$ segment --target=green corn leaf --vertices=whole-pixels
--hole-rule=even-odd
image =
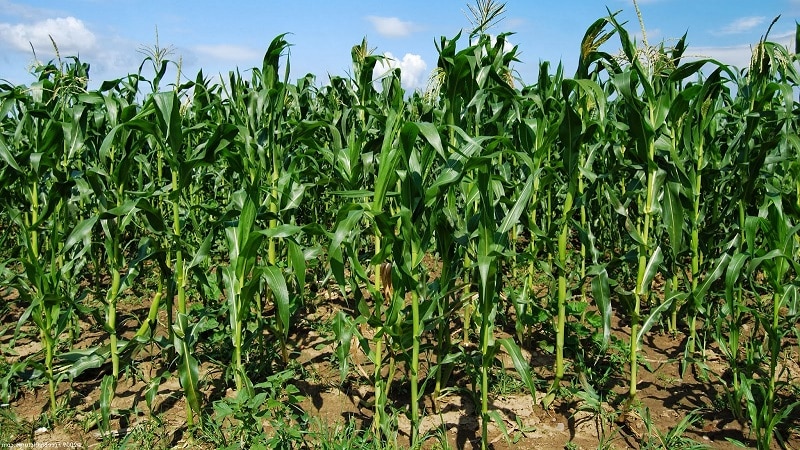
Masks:
[[[477,261],[480,278],[480,295],[481,301],[485,303],[493,301],[494,295],[494,283],[489,278],[494,276],[496,255],[494,251],[494,233],[492,229],[494,218],[490,216],[489,210],[491,203],[489,196],[489,190],[487,184],[489,179],[488,174],[482,172],[479,176],[479,183],[482,187],[481,192],[481,198],[482,208],[480,213],[481,217],[478,229],[477,256]]]
[[[137,203],[139,202],[135,199],[128,199],[122,203],[122,204],[111,209],[107,209],[99,214],[100,218],[104,220],[121,218],[123,219],[118,221],[121,228],[123,223],[128,224],[132,219],[132,218],[138,210]]]
[[[789,258],[789,256],[784,254],[780,249],[774,249],[760,256],[752,258],[746,272],[751,273],[755,273],[756,270],[762,263],[779,259],[785,258]]]
[[[768,226],[765,219],[755,216],[747,216],[745,219],[745,227],[744,234],[748,251],[754,252],[757,247],[755,243],[756,241],[758,230],[768,228]]]
[[[651,283],[655,276],[658,272],[664,258],[660,245],[659,245],[651,255],[647,263],[644,276],[641,284],[637,287],[639,294],[645,294],[649,292]]]
[[[650,313],[641,324],[641,329],[639,330],[636,339],[640,347],[644,336],[650,329],[654,325],[658,322],[662,314],[670,308],[677,297],[675,296],[670,296],[657,306],[650,311]]]
[[[144,217],[147,218],[145,222],[150,231],[157,233],[162,233],[166,231],[165,221],[160,211],[156,208],[145,198],[140,198],[136,200],[136,207],[143,212]]]
[[[627,203],[623,204],[619,199],[616,193],[609,189],[604,190],[604,194],[609,203],[616,213],[624,217],[628,217]]]
[[[624,225],[629,237],[638,245],[643,245],[644,241],[642,236],[636,226],[630,218],[626,217]]]
[[[148,387],[145,393],[145,398],[148,409],[152,413],[154,412],[153,408],[155,400],[157,394],[162,380],[166,377],[159,376],[149,380]]]
[[[421,133],[430,145],[434,148],[436,152],[443,156],[446,154],[444,150],[439,132],[435,125],[427,122],[417,122],[416,125]]]
[[[737,281],[741,278],[743,269],[749,257],[749,255],[745,253],[736,253],[731,259],[727,267],[725,279],[725,293],[727,299],[734,299],[734,291],[737,287]]]
[[[235,248],[239,249],[241,256],[249,257],[241,253],[244,249],[246,245],[252,229],[254,225],[257,212],[255,203],[249,196],[245,199],[237,226],[235,235],[236,241],[234,242]]]
[[[206,236],[200,246],[196,250],[192,259],[185,268],[188,270],[198,266],[209,257],[214,234],[209,232]]]
[[[578,169],[578,164],[581,148],[581,134],[583,130],[583,122],[578,114],[572,106],[565,92],[564,116],[561,121],[559,129],[559,134],[564,145],[563,157],[564,161],[564,169],[567,180],[571,181],[577,179]]]
[[[194,413],[199,415],[201,412],[201,405],[199,387],[199,364],[195,358],[190,354],[183,354],[180,365],[178,366],[180,383],[183,389],[188,403]]]
[[[491,419],[496,425],[501,432],[507,443],[511,446],[511,439],[503,418],[497,410],[489,410],[486,414],[487,417],[484,417],[483,420]]]
[[[774,306],[778,308],[786,307],[788,310],[788,316],[796,316],[800,307],[800,291],[798,291],[798,286],[791,284],[787,286],[786,285],[785,290],[781,296],[779,305]]]
[[[192,356],[192,347],[194,343],[192,341],[193,332],[189,323],[189,316],[185,314],[178,314],[176,318],[176,323],[172,326],[175,335],[174,342],[175,348],[180,358],[178,367],[180,383],[184,391],[188,403],[190,407],[195,413],[200,414],[201,410],[199,387],[199,364],[196,359]]]
[[[104,160],[111,159],[111,153],[112,149],[116,144],[116,135],[122,127],[122,125],[117,125],[110,129],[103,140],[100,147],[99,152],[100,157]]]
[[[651,122],[649,118],[645,118],[645,119],[653,130],[659,130],[664,124],[669,114],[673,100],[673,96],[667,93],[662,93],[651,105],[652,113],[653,117]]]
[[[518,222],[520,217],[528,208],[528,203],[532,194],[533,182],[533,177],[529,177],[525,185],[519,194],[513,206],[504,218],[497,231],[502,234],[508,233]]]
[[[223,150],[234,140],[239,131],[237,127],[231,124],[220,124],[214,128],[212,135],[202,144],[195,149],[195,157],[187,162],[193,167],[201,163],[210,164],[214,163],[218,151]]]
[[[78,223],[67,238],[64,244],[63,252],[67,253],[79,242],[83,242],[87,247],[90,245],[92,236],[92,230],[97,221],[100,216],[93,216]]]
[[[617,21],[616,18],[620,11],[613,13],[607,9],[609,14],[607,19],[614,27],[616,31],[620,36],[621,45],[625,55],[630,60],[636,60],[637,49],[624,26]]]
[[[0,158],[5,161],[8,165],[20,173],[26,173],[17,163],[7,145],[4,137],[0,134]]]
[[[536,387],[533,380],[530,369],[530,366],[523,356],[519,347],[513,339],[509,338],[497,339],[497,341],[506,351],[510,355],[515,368],[525,385],[529,390],[533,398],[533,402],[536,403]]]
[[[372,211],[376,213],[383,211],[385,200],[389,187],[394,185],[396,178],[396,172],[397,166],[401,153],[394,144],[394,139],[400,127],[402,121],[398,119],[397,114],[392,111],[387,119],[383,142],[381,149],[377,178],[375,179],[374,192]]]
[[[224,230],[225,237],[229,253],[229,263],[233,271],[239,258],[240,249],[240,245],[235,227],[229,227]]]
[[[115,392],[117,381],[112,375],[105,375],[101,383],[100,407],[101,417],[100,428],[104,433],[108,433],[110,429],[111,403],[113,399]]]
[[[288,181],[291,176],[287,171],[281,179],[282,182],[286,178],[288,188],[281,197],[282,204],[281,211],[291,211],[296,209],[301,205],[307,187],[303,184],[294,182],[289,183]]]
[[[668,182],[663,197],[662,218],[670,240],[670,246],[673,257],[677,257],[683,248],[683,236],[684,210],[680,201],[680,190],[682,187],[678,182]]]
[[[350,198],[361,199],[371,197],[373,196],[373,192],[369,190],[343,190],[341,191],[331,191],[331,194],[335,195],[342,198]]]
[[[272,292],[277,312],[277,317],[279,324],[279,329],[284,333],[284,339],[288,337],[290,314],[290,298],[286,282],[282,272],[278,267],[263,267],[263,273],[264,277]]]
[[[60,373],[63,373],[71,379],[75,379],[86,371],[99,368],[108,361],[110,354],[110,350],[108,346],[94,348],[75,350],[68,352],[59,354],[59,359],[63,364],[56,370]]]
[[[795,43],[795,55],[800,54],[800,22],[796,22]]]
[[[270,238],[287,238],[295,235],[304,229],[298,225],[290,224],[281,224],[275,227],[263,230],[259,230],[257,233]]]
[[[286,241],[292,270],[294,271],[294,276],[301,295],[304,293],[306,280],[306,270],[307,266],[306,261],[306,256],[301,246],[291,239]]]
[[[703,281],[692,294],[694,298],[695,303],[698,307],[702,307],[702,300],[712,284],[714,282],[721,277],[731,260],[731,256],[724,252],[720,257],[715,260],[713,269],[708,273]]]
[[[342,210],[347,212],[346,216],[337,220],[336,227],[330,246],[333,247],[339,247],[354,230],[356,225],[359,223],[364,214],[364,210],[355,205],[348,205]]]
[[[328,250],[329,261],[333,275],[341,289],[344,289],[347,283],[345,276],[345,255],[343,249],[343,243],[354,230],[356,226],[360,221],[364,214],[363,209],[354,205],[349,205],[342,208],[337,219],[336,228],[333,234]]]
[[[593,268],[589,270],[593,277],[591,283],[592,295],[602,318],[603,328],[603,346],[607,346],[610,341],[612,311],[610,289],[610,285],[607,271],[604,265],[597,268]]]
[[[239,316],[240,309],[238,305],[242,287],[239,283],[235,268],[233,265],[229,265],[222,268],[222,278],[227,296],[229,320],[231,330],[235,330],[240,321]],[[234,332],[231,336],[234,340],[238,338]]]
[[[46,200],[40,207],[40,213],[38,221],[31,226],[31,228],[38,227],[46,222],[56,210],[56,208],[61,207],[63,200],[70,198],[71,190],[75,183],[71,180],[67,182],[55,182],[47,190]]]
[[[152,97],[156,107],[157,115],[157,123],[169,149],[171,152],[170,159],[174,165],[177,165],[183,141],[183,135],[179,110],[180,106],[180,101],[174,91],[158,92]]]
[[[355,324],[341,309],[334,318],[332,326],[334,334],[338,342],[335,350],[335,354],[339,363],[340,374],[340,378],[342,382],[346,379],[349,369],[349,360],[351,344],[353,336],[356,331]]]

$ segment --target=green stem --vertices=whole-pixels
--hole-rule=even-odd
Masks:
[[[630,352],[629,359],[631,368],[629,394],[629,400],[632,401],[635,399],[637,391],[637,379],[638,363],[637,359],[638,353],[638,343],[637,338],[639,322],[640,302],[637,294],[633,317],[631,319],[631,331]]]
[[[580,218],[581,228],[588,231],[587,219],[586,202],[584,194],[585,190],[583,175],[578,170],[578,198],[583,199],[580,203]],[[581,280],[586,280],[586,255],[587,251],[586,246],[583,240],[581,240],[580,247],[580,272]],[[586,303],[586,283],[582,282],[580,287],[581,291],[581,300]],[[581,167],[586,166],[585,155],[581,154],[580,159],[580,163]],[[585,311],[582,316],[583,320],[585,317]]]
[[[690,239],[691,253],[691,269],[692,273],[691,288],[692,293],[696,292],[700,275],[700,266],[701,256],[699,246],[699,231],[701,191],[701,172],[703,165],[703,146],[701,141],[696,148],[695,158],[697,160],[695,169],[696,171],[695,183],[693,187],[693,211],[691,235]],[[687,349],[690,356],[694,355],[697,338],[697,331],[695,327],[697,311],[693,311],[692,325],[690,329],[690,335],[687,341]],[[703,299],[694,299],[695,304],[699,304]]]
[[[375,332],[376,336],[375,340],[374,379],[374,394],[375,400],[373,426],[375,432],[380,434],[383,412],[384,412],[386,393],[383,387],[384,383],[381,372],[383,355],[383,331],[380,326]]]
[[[464,303],[463,314],[463,331],[462,342],[466,345],[471,342],[470,337],[471,321],[474,310],[474,306],[471,292],[470,291],[470,282],[469,278],[472,267],[472,262],[467,252],[465,252],[463,264],[465,276],[463,292],[462,295],[467,298]]]
[[[536,271],[535,263],[537,259],[538,253],[536,250],[536,236],[532,229],[529,237],[530,241],[529,245],[530,259],[528,267],[528,286],[532,293],[534,291],[534,282]],[[534,179],[534,188],[531,199],[530,205],[532,205],[530,215],[530,223],[534,225],[536,224],[537,216],[536,211],[537,213],[536,205],[538,205],[539,176]]]
[[[174,274],[177,292],[177,310],[179,314],[186,314],[186,301],[184,265],[182,251],[179,246],[175,251],[175,272]],[[179,201],[177,197],[173,204],[173,227],[174,239],[175,243],[180,242],[181,231],[180,228]],[[173,171],[173,183],[174,189],[177,189],[177,174]]]
[[[418,380],[419,360],[421,333],[419,311],[419,295],[415,289],[412,293],[412,352],[410,376],[411,390],[411,419],[412,425],[411,442],[412,448],[417,448],[419,429],[419,403]]]
[[[635,292],[634,309],[631,319],[630,353],[629,360],[631,370],[629,392],[629,400],[632,404],[636,397],[638,378],[638,335],[640,322],[641,304],[647,297],[649,293],[649,286],[645,286],[644,282],[650,245],[649,240],[649,234],[654,212],[652,208],[655,194],[655,181],[656,173],[648,163],[647,176],[647,190],[643,209],[644,213],[642,233],[642,242],[639,247],[638,268]],[[653,161],[655,153],[655,143],[650,141],[648,153],[649,161]],[[651,110],[651,117],[654,115]]]
[[[116,381],[119,377],[119,364],[118,341],[116,326],[116,310],[118,294],[120,287],[121,279],[120,272],[114,267],[112,270],[112,283],[109,294],[107,309],[107,323],[110,333],[110,349],[112,365],[112,375]]]
[[[482,355],[481,374],[481,421],[482,429],[481,450],[487,450],[488,432],[488,423],[489,419],[488,412],[488,371],[490,363],[486,361],[488,353],[488,343],[489,339],[488,332],[482,333],[481,346],[481,357]],[[489,318],[483,318],[484,322]]]
[[[481,446],[482,450],[487,449],[488,433],[489,412],[488,404],[489,370],[493,362],[489,357],[489,349],[493,336],[493,325],[491,316],[494,298],[483,298],[486,288],[482,286],[480,299],[481,313],[480,347],[481,363],[481,367],[480,371],[481,377],[481,412],[482,434]],[[486,283],[494,283],[494,275],[492,275]]]
[[[39,252],[38,233],[33,225],[37,223],[39,219],[39,197],[38,181],[33,180],[31,191],[31,199],[30,222],[28,225],[30,226],[31,258],[39,258]]]
[[[382,287],[381,272],[381,263],[377,263],[373,266],[374,280],[374,287],[376,292],[380,292]],[[380,232],[378,231],[376,225],[375,229],[374,242],[374,254],[376,255],[380,253],[381,249],[381,241],[382,243]]]
[[[781,293],[778,289],[773,295],[773,301],[772,334],[776,339],[769,338],[770,353],[769,380],[765,410],[770,421],[775,414],[775,403],[777,362],[781,351],[781,344],[779,334],[779,325],[781,297]]]
[[[557,389],[564,375],[564,352],[567,292],[566,273],[566,249],[569,232],[569,215],[573,205],[573,196],[572,187],[567,190],[563,212],[563,221],[561,231],[558,240],[558,291],[557,306],[558,310],[557,314],[556,355],[555,376],[553,384],[553,390]]]
[[[152,301],[150,306],[147,318],[142,324],[136,334],[136,337],[143,337],[152,330],[154,332],[157,324],[158,312],[163,295],[163,291],[160,287]]]
[[[45,346],[45,367],[47,371],[48,381],[48,389],[50,405],[51,418],[55,418],[57,407],[55,392],[55,383],[53,367],[54,342],[53,338],[48,335],[49,331],[41,330],[41,339]]]
[[[677,314],[680,307],[676,299],[670,307],[670,311],[669,332],[673,334],[677,334]],[[677,266],[673,268],[673,275],[670,287],[669,288],[666,293],[666,298],[669,298],[669,296],[678,291],[679,284],[678,275],[677,271],[679,270]]]
[[[234,336],[234,354],[235,376],[235,381],[237,392],[241,392],[244,387],[244,380],[243,378],[244,370],[242,355],[242,337],[243,329],[241,320],[238,320],[235,325],[235,329],[233,330]]]
[[[180,198],[178,194],[178,173],[177,168],[173,168],[172,173],[172,183],[173,191],[176,195],[173,201],[173,242],[178,247],[175,251],[175,269],[174,273],[175,287],[177,291],[177,310],[179,315],[186,315],[186,283],[184,269],[183,253],[180,247],[181,236],[180,221],[180,210],[179,206]],[[190,402],[186,401],[186,410],[187,426],[191,428],[194,426],[194,415]],[[188,396],[194,396],[196,393],[187,393]],[[183,356],[185,361],[189,356],[188,354]],[[171,307],[167,314],[171,315]],[[190,339],[186,335],[183,339]],[[171,300],[168,294],[168,303]],[[194,389],[191,387],[186,387],[186,389]],[[188,345],[185,351],[189,351]]]

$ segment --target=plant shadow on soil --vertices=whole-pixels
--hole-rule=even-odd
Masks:
[[[495,449],[559,448],[599,448],[601,444],[600,430],[604,428],[609,448],[641,448],[645,426],[641,418],[616,421],[626,391],[625,378],[626,368],[618,368],[620,372],[608,380],[604,412],[587,412],[575,396],[563,396],[546,410],[525,391],[492,393],[491,407],[503,420],[502,426],[493,423],[489,425],[491,447]],[[342,381],[334,356],[335,345],[330,329],[325,328],[339,310],[350,311],[348,305],[338,295],[328,295],[314,301],[292,328],[290,338],[294,384],[305,398],[300,405],[307,415],[327,424],[355,422],[359,430],[370,430],[373,415],[371,382],[366,375],[373,372],[371,366],[355,344],[351,352],[353,363],[347,379]],[[684,341],[654,330],[645,339],[638,388],[642,410],[647,409],[653,427],[665,434],[688,414],[695,412],[701,419],[685,431],[684,436],[713,449],[738,448],[727,439],[754,446],[747,429],[719,404],[722,394],[710,379],[692,365],[681,375]],[[174,367],[163,366],[163,358],[155,345],[149,345],[128,362],[128,369],[118,383],[112,409],[116,411],[111,427],[117,440],[152,419],[158,418],[162,448],[192,444],[205,448],[214,447],[194,440],[186,433],[186,406]],[[89,447],[103,443],[103,436],[90,423],[98,417],[101,378],[110,369],[105,366],[87,371],[71,382],[62,382],[59,387],[59,398],[65,398],[64,409],[70,412],[46,432],[34,433],[48,407],[46,389],[43,384],[22,383],[8,408],[19,423],[29,428],[23,441],[40,443],[77,442]],[[429,385],[422,407],[423,417],[419,432],[427,438],[423,448],[441,448],[444,439],[452,449],[480,448],[480,422],[471,391],[471,379],[460,370],[452,374],[450,386],[438,403],[438,412],[433,407]],[[1,346],[6,365],[42,351],[32,330],[24,328],[10,355],[8,346],[21,311],[10,298],[2,322]],[[212,402],[232,395],[223,362],[203,362],[201,369],[206,410],[213,413]],[[394,414],[398,429],[397,443],[408,446],[411,426],[405,412],[408,402],[407,380],[402,377],[404,367],[398,367],[398,377],[392,386],[389,403],[398,407]],[[529,346],[523,349],[523,354],[531,364],[538,386],[545,388],[552,382],[552,355]],[[106,335],[94,325],[81,323],[82,347],[102,344]],[[704,365],[719,374],[725,372],[726,364],[711,345],[706,351]],[[146,406],[145,395],[152,380],[160,379],[152,410]],[[121,307],[130,317],[145,317],[148,311],[138,303]],[[795,430],[787,444],[789,448],[800,448],[799,419],[789,424]],[[615,317],[612,328],[620,340],[627,341],[626,324]],[[510,358],[502,352],[498,357],[508,373],[514,372]],[[127,338],[135,332],[136,321],[129,321],[120,333]],[[541,401],[545,392],[536,392],[536,398]],[[564,392],[569,392],[571,384],[564,382]]]

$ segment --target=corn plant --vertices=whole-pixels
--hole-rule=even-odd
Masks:
[[[664,214],[658,200],[664,197],[666,172],[662,167],[662,157],[657,147],[668,131],[667,117],[681,81],[699,71],[702,64],[693,62],[680,65],[680,59],[685,48],[681,41],[670,51],[662,47],[649,47],[645,39],[642,48],[637,48],[624,29],[611,14],[609,19],[619,35],[625,59],[626,66],[613,74],[611,80],[624,102],[621,113],[624,121],[629,125],[630,151],[635,163],[633,175],[636,189],[626,189],[625,196],[634,200],[636,217],[626,216],[626,228],[630,237],[636,244],[636,270],[634,289],[622,295],[628,299],[628,312],[631,322],[629,400],[634,401],[636,393],[639,345],[644,334],[656,322],[662,313],[670,308],[676,297],[668,297],[643,319],[643,307],[650,302],[651,282],[659,271],[664,260],[664,252],[659,242],[658,217]]]
[[[174,262],[171,269],[173,279],[168,284],[166,293],[168,318],[172,318],[172,299],[174,295],[177,300],[177,318],[170,329],[177,335],[183,338],[173,336],[173,340],[181,343],[179,370],[181,374],[182,385],[187,397],[187,420],[190,426],[194,424],[193,413],[199,413],[200,407],[198,389],[198,364],[187,343],[194,326],[190,324],[187,307],[187,289],[190,271],[197,266],[207,254],[208,239],[204,240],[205,245],[195,249],[189,248],[189,242],[183,238],[183,222],[181,212],[181,203],[187,201],[188,187],[193,171],[197,168],[213,160],[215,154],[229,145],[236,132],[235,128],[229,124],[214,124],[206,122],[195,128],[189,128],[184,135],[180,101],[176,91],[158,92],[150,97],[149,104],[155,119],[155,127],[149,129],[158,146],[163,149],[164,158],[170,171],[171,213],[164,222],[170,224],[164,236],[174,252]],[[197,253],[188,262],[185,256],[190,249]],[[202,133],[203,139],[196,136]]]
[[[796,237],[800,229],[800,225],[793,225],[783,213],[780,201],[771,198],[758,218],[750,216],[747,220],[746,238],[748,242],[748,247],[754,250],[747,270],[753,277],[759,268],[764,271],[771,293],[771,297],[764,308],[755,307],[752,311],[758,325],[762,327],[767,339],[759,353],[769,360],[763,379],[751,376],[742,378],[740,387],[743,391],[751,424],[754,430],[759,448],[769,448],[774,435],[782,444],[783,438],[778,431],[778,425],[789,416],[794,408],[800,406],[800,402],[779,405],[776,397],[778,390],[786,383],[780,380],[782,374],[778,372],[778,363],[784,340],[791,331],[791,325],[797,319],[798,293],[796,282],[790,281],[790,274],[796,274],[800,268],[793,256],[798,251]],[[756,234],[764,233],[764,246],[760,248],[756,247]],[[784,308],[790,313],[784,318],[780,312]],[[788,323],[784,323],[784,319],[788,319]]]
[[[567,284],[568,275],[567,242],[570,232],[576,199],[580,193],[581,179],[581,171],[589,173],[585,165],[584,148],[604,121],[605,109],[604,97],[599,85],[589,80],[565,80],[561,86],[565,98],[563,115],[560,122],[561,143],[564,147],[562,173],[565,186],[563,209],[559,224],[559,233],[557,243],[556,265],[558,276],[556,334],[556,352],[555,373],[553,388],[557,388],[564,375],[564,348],[567,301],[571,297]],[[581,261],[583,268],[581,279],[585,276],[585,262],[582,254]],[[608,303],[604,298],[598,298],[598,303]],[[601,308],[605,313],[607,308]]]
[[[16,287],[27,306],[18,323],[17,331],[29,317],[38,328],[44,353],[43,363],[30,363],[40,367],[48,382],[50,413],[54,417],[57,408],[55,392],[58,381],[54,368],[59,339],[69,324],[78,295],[73,275],[81,270],[84,262],[79,253],[75,259],[67,259],[66,254],[72,250],[71,242],[84,239],[88,233],[69,214],[67,207],[75,181],[69,171],[80,149],[70,145],[73,141],[65,138],[64,131],[73,123],[68,114],[69,102],[84,90],[86,67],[76,59],[65,67],[59,58],[59,65],[50,64],[38,67],[38,79],[35,84],[37,95],[28,98],[17,96],[18,90],[3,99],[4,110],[14,115],[18,122],[10,143],[5,132],[0,137],[0,156],[6,164],[7,186],[14,186],[23,194],[2,200],[9,219],[19,229],[18,244],[22,251],[17,259],[23,270],[23,274],[11,277],[10,285]],[[69,241],[73,235],[81,237]]]

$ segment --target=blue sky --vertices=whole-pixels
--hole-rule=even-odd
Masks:
[[[79,54],[82,61],[90,63],[92,85],[136,71],[143,58],[140,48],[154,44],[157,26],[160,45],[173,49],[172,59],[182,58],[184,75],[193,79],[201,67],[206,75],[224,74],[237,67],[242,71],[261,64],[263,54],[273,37],[285,32],[291,45],[290,59],[293,79],[312,72],[322,84],[331,75],[348,75],[350,64],[350,48],[365,38],[376,53],[388,55],[403,69],[403,87],[423,89],[438,59],[435,44],[441,36],[450,38],[469,25],[467,4],[474,5],[474,0],[339,1],[283,0],[215,2],[206,1],[94,0],[27,1],[0,0],[0,78],[15,84],[28,84],[34,80],[29,71],[34,61],[31,44],[39,60],[46,61],[55,57],[48,35],[55,39],[62,56]],[[739,67],[748,65],[751,47],[764,34],[773,18],[782,15],[769,36],[774,41],[794,46],[795,23],[800,17],[800,0],[639,0],[650,44],[672,40],[688,32],[689,55],[712,57]],[[505,20],[491,32],[515,32],[510,41],[519,46],[518,74],[527,85],[535,82],[539,61],[563,62],[567,75],[574,73],[580,40],[588,26],[608,12],[621,10],[620,19],[628,22],[627,31],[641,37],[632,0],[581,0],[561,1],[507,0]],[[618,49],[617,37],[610,42]]]

